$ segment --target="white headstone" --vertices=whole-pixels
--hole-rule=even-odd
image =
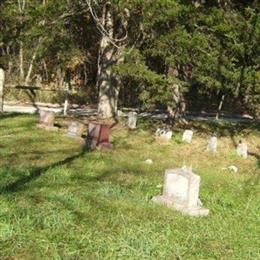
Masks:
[[[171,197],[172,196],[181,201],[187,201],[188,199],[188,189],[189,185],[188,180],[186,177],[181,174],[179,174],[172,172],[166,172],[164,182],[164,189],[163,193],[165,197],[166,196]]]
[[[183,134],[182,141],[184,142],[191,143],[192,142],[193,132],[192,130],[185,130]]]
[[[127,124],[128,128],[132,130],[136,129],[137,119],[137,113],[135,112],[129,112],[128,115],[128,120]]]
[[[208,142],[207,151],[211,152],[211,153],[215,154],[217,151],[218,140],[216,136],[212,136],[209,140]]]
[[[172,130],[164,128],[158,128],[155,134],[155,135],[161,139],[166,141],[170,141],[172,137],[173,134]]]
[[[199,198],[200,176],[196,175],[192,171],[188,169],[181,168],[179,169],[174,169],[166,170],[164,180],[164,187],[162,196],[155,196],[152,200],[157,203],[163,204],[170,208],[173,208],[191,216],[205,216],[209,214],[209,210],[201,207],[201,202]]]
[[[239,143],[236,150],[238,155],[246,159],[248,156],[248,148],[246,143],[240,142],[242,143]]]

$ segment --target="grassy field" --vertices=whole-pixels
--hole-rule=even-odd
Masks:
[[[260,125],[244,125],[192,123],[195,134],[192,146],[181,142],[181,127],[175,127],[173,140],[168,144],[161,144],[155,141],[153,135],[156,124],[141,123],[137,131],[129,133],[123,126],[115,128],[112,132],[112,137],[115,148],[113,152],[83,152],[81,144],[77,140],[66,137],[62,132],[48,132],[36,128],[36,117],[11,114],[0,116],[0,259],[186,259],[260,259],[260,187],[259,183],[260,173]],[[150,198],[162,192],[164,169],[179,167],[185,165],[192,165],[194,172],[201,176],[201,199],[205,207],[210,209],[210,215],[205,218],[195,218],[184,216],[177,212],[152,203]],[[235,153],[234,144],[241,138],[246,139],[251,154],[247,160],[239,158]],[[208,137],[215,130],[219,136],[219,148],[216,156],[209,155],[205,150]],[[238,173],[229,172],[226,168],[231,165],[236,165],[239,169]],[[154,165],[147,165],[143,162],[149,158],[154,161]]]

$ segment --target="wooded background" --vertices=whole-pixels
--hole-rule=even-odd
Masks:
[[[38,98],[42,101],[63,103],[64,99],[63,90],[69,88],[71,102],[81,104],[98,104],[99,116],[106,118],[115,115],[118,107],[133,107],[143,110],[159,108],[167,110],[172,117],[180,117],[187,111],[217,111],[223,105],[223,109],[235,113],[249,113],[256,117],[260,117],[260,30],[259,1],[229,0],[114,0],[108,1],[80,0],[5,0],[0,2],[0,62],[5,67],[7,84],[33,85],[56,90],[52,92],[41,92]],[[24,101],[28,99],[24,91],[6,88],[5,95],[7,99]]]

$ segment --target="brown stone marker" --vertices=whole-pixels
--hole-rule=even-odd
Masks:
[[[88,148],[93,149],[94,149],[97,147],[111,149],[113,148],[112,144],[109,141],[109,132],[110,126],[108,125],[103,124],[99,123],[89,123],[88,131],[87,144]]]
[[[85,128],[84,124],[79,122],[73,121],[71,122],[70,123],[68,127],[67,134],[67,135],[71,137],[77,137],[81,138],[82,135],[85,129]]]
[[[37,127],[42,128],[48,130],[55,130],[58,128],[54,127],[55,115],[55,113],[53,111],[41,110],[39,112],[40,117],[39,122],[39,124],[37,124]]]

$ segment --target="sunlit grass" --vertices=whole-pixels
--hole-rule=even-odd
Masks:
[[[181,128],[176,126],[173,139],[169,144],[160,144],[154,140],[153,135],[156,126],[142,122],[137,131],[129,132],[122,126],[112,131],[112,138],[115,148],[113,152],[102,152],[98,151],[82,153],[82,146],[77,140],[66,137],[62,131],[54,132],[46,132],[35,127],[36,120],[34,116],[5,115],[0,120],[0,254],[2,259],[109,259],[117,258],[142,259],[260,259],[259,224],[260,201],[259,196],[259,160],[260,131],[257,125],[236,126],[195,123],[190,125],[195,131],[192,146],[181,142]],[[150,200],[153,196],[162,192],[163,175],[166,168],[179,167],[184,165],[193,166],[193,171],[201,176],[201,198],[205,207],[210,209],[210,215],[206,218],[192,218],[154,204]],[[236,141],[242,136],[246,140],[253,155],[246,160],[239,158],[234,151],[234,143],[229,133],[234,133]],[[219,149],[215,157],[205,151],[208,136],[215,130],[219,136]],[[229,172],[226,168],[232,164],[240,168],[238,173]],[[149,158],[155,162],[151,165],[147,165],[143,162]],[[241,129],[237,133],[234,129]]]

